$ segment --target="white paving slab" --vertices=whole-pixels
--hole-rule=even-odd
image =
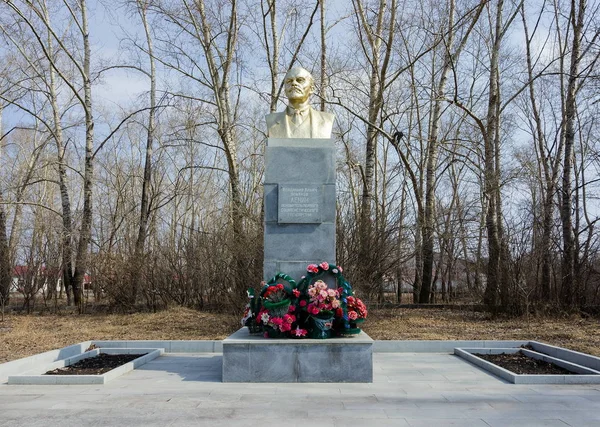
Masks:
[[[104,385],[80,385],[28,386],[0,384],[0,426],[154,426],[302,426],[435,426],[600,426],[600,385],[521,385],[508,383],[451,354],[433,353],[374,353],[374,382],[370,384],[241,384],[221,382],[221,354],[211,353],[173,353],[164,355]]]

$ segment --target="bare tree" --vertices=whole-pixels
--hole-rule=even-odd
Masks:
[[[422,249],[423,271],[419,299],[419,303],[428,303],[431,288],[434,250],[435,203],[436,177],[438,173],[439,132],[442,110],[442,104],[445,98],[445,89],[452,66],[458,61],[459,56],[467,41],[485,6],[485,2],[481,2],[480,6],[475,10],[469,26],[456,47],[454,47],[455,25],[455,0],[450,0],[448,14],[447,23],[442,26],[441,33],[446,34],[447,38],[444,42],[444,58],[437,85],[433,91],[433,103],[427,143],[427,157],[425,187],[425,196],[424,217],[422,221],[422,234],[423,244]]]
[[[10,259],[10,255],[7,236],[7,225],[5,204],[3,196],[3,189],[0,185],[0,303],[2,306],[2,321],[4,314],[4,307],[9,301],[10,294],[12,265]],[[3,148],[5,135],[2,130],[2,113],[3,107],[0,103],[0,165],[3,166]]]

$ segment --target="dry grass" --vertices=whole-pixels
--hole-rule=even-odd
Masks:
[[[600,331],[598,319],[585,319],[575,316],[564,318],[551,318],[535,317],[527,318],[494,319],[483,313],[454,311],[449,310],[413,309],[408,310],[398,309],[383,309],[370,311],[370,318],[363,324],[363,328],[373,339],[389,340],[534,340],[575,350],[598,356],[600,356]]]
[[[200,312],[183,308],[177,308],[157,313],[78,315],[13,315],[5,317],[5,322],[0,324],[0,363],[88,340],[184,340],[224,339],[239,326],[239,320],[228,315]]]
[[[239,327],[239,320],[229,315],[198,312],[182,308],[175,308],[166,311],[155,313],[84,315],[9,315],[0,326],[0,363],[87,340],[113,340],[125,339],[178,340],[223,339]],[[400,340],[471,339],[524,339],[536,340],[600,356],[600,330],[597,319],[566,318],[556,319],[543,318],[491,319],[482,313],[461,312],[446,310],[414,309],[371,310],[369,319],[363,325],[366,332],[374,339],[386,340],[396,339]]]

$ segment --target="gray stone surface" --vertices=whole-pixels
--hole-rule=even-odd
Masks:
[[[372,382],[373,375],[372,352],[373,340],[364,333],[350,338],[340,338],[324,340],[304,339],[300,340],[284,339],[269,339],[248,334],[247,328],[242,328],[223,341],[223,382],[268,382],[279,383],[302,382],[346,382],[363,383]]]
[[[120,340],[116,341],[108,340],[95,340],[88,343],[88,347],[90,343],[97,347],[104,348],[126,348],[130,349],[151,348],[163,348],[166,353],[175,352],[181,353],[190,352],[222,352],[222,340],[168,340],[162,341],[140,340]]]
[[[265,233],[268,237],[269,245],[264,248],[265,259],[271,260],[288,261],[310,260],[314,262],[325,260],[329,260],[332,258],[331,251],[335,249],[335,224],[275,224],[267,223],[265,226]]]
[[[311,184],[278,184],[278,213],[277,220],[279,224],[288,223],[317,224],[322,223],[323,185]]]
[[[0,427],[138,426],[151,427],[223,426],[268,427],[277,425],[338,427],[357,426],[495,426],[558,426],[597,427],[600,423],[600,387],[595,385],[517,385],[508,383],[451,354],[431,353],[374,353],[373,384],[270,384],[266,383],[240,384],[221,382],[221,355],[213,353],[166,354],[129,373],[101,386],[23,386],[0,384]]]
[[[452,353],[456,347],[483,348],[513,348],[530,343],[530,341],[508,341],[468,340],[405,340],[381,341],[379,340],[374,342],[374,352],[443,352]]]
[[[324,139],[315,141],[315,145],[309,146],[303,144],[304,140],[300,139],[292,139],[281,145],[274,144],[272,139],[269,139],[265,151],[265,184],[282,183],[293,184],[297,183],[316,184],[335,184],[335,146],[333,140]]]
[[[308,264],[326,261],[335,263],[336,247],[336,185],[335,145],[331,139],[314,140],[310,139],[268,139],[265,155],[264,202],[265,209],[263,278],[267,281],[280,272],[290,275],[297,281],[304,275]]]

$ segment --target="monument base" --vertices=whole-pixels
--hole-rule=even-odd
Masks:
[[[323,383],[371,383],[373,378],[372,348],[373,340],[364,332],[350,338],[335,338],[322,340],[312,339],[272,339],[250,335],[245,326],[223,341],[223,382],[276,383],[308,382]]]

